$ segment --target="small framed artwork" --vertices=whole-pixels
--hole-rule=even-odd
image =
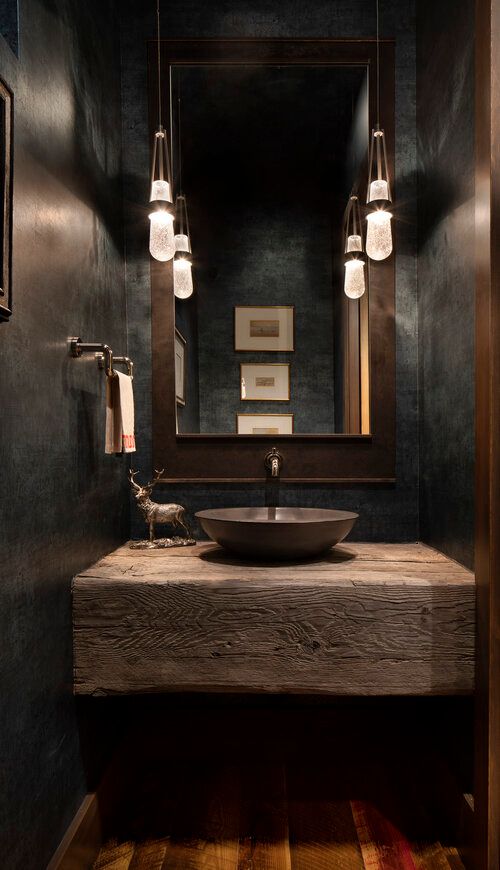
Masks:
[[[287,305],[285,306],[236,306],[234,327],[235,333],[235,351],[253,351],[280,352],[294,351],[294,306]]]
[[[187,344],[186,340],[176,327],[175,332],[175,380],[176,404],[183,406],[186,404],[186,358]]]
[[[248,401],[290,401],[290,364],[249,363],[240,365],[240,399]]]
[[[237,414],[237,434],[244,435],[267,435],[271,436],[288,435],[293,434],[294,426],[294,414]]]
[[[0,78],[0,231],[1,235],[0,242],[0,322],[9,320],[12,312],[11,285],[12,200],[12,107],[13,99],[12,92]]]

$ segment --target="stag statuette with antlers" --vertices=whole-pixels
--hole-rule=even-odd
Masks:
[[[149,527],[149,541],[143,541],[133,542],[130,546],[134,548],[163,548],[175,546],[183,546],[196,544],[187,521],[185,508],[178,504],[172,503],[159,503],[152,501],[151,496],[154,486],[161,481],[164,470],[155,470],[155,476],[148,484],[141,486],[135,480],[135,476],[139,473],[130,469],[129,478],[137,504],[143,515],[145,520]],[[169,524],[184,531],[187,537],[175,536],[171,538],[155,539],[155,524]]]

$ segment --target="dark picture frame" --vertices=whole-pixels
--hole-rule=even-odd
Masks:
[[[176,404],[182,407],[186,406],[186,365],[187,341],[185,338],[177,328],[175,328],[175,336],[179,343],[183,347],[182,370],[182,394],[177,391],[177,353],[175,354],[176,382]]]
[[[0,243],[0,322],[8,321],[12,313],[12,212],[13,150],[12,146],[13,138],[13,93],[4,81],[0,78],[0,230],[1,234]]]

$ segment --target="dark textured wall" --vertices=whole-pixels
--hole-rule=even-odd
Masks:
[[[281,495],[282,503],[343,507],[360,511],[361,517],[354,534],[361,540],[410,540],[418,538],[417,310],[416,305],[416,155],[415,107],[415,29],[413,0],[381,0],[381,34],[396,38],[396,189],[395,225],[396,249],[397,430],[398,440],[396,487],[371,486],[354,488],[313,486],[300,488],[283,485]],[[139,362],[136,383],[138,402],[138,454],[134,461],[146,476],[152,469],[151,434],[151,345],[147,207],[149,163],[147,96],[146,40],[154,36],[154,9],[126,0],[121,5],[123,125],[126,214],[127,283],[130,351]],[[304,5],[292,0],[238,0],[229,5],[221,0],[174,0],[163,6],[162,31],[165,37],[363,37],[375,35],[375,4],[360,0],[314,0]],[[215,505],[263,504],[263,487],[241,488],[228,485],[219,487],[179,486],[157,491],[160,498],[185,502],[191,512]],[[134,512],[134,535],[143,534],[143,523]]]
[[[434,3],[430,0],[418,0],[418,125],[419,254],[418,259],[420,409],[420,516],[421,538],[469,567],[473,565],[474,507],[474,239],[474,1],[464,0],[458,4],[450,0]]]
[[[174,70],[174,106],[182,92],[183,188],[189,198],[196,293],[182,308],[197,307],[201,432],[235,432],[236,413],[293,413],[296,432],[335,432],[333,344],[333,296],[343,293],[340,273],[332,280],[332,263],[341,261],[342,219],[348,192],[356,179],[346,175],[346,156],[355,99],[365,76],[361,69],[209,68]],[[234,306],[261,305],[293,305],[295,309],[295,351],[291,353],[243,353],[234,351]],[[290,363],[291,402],[240,402],[240,363],[250,362]],[[174,122],[174,143],[178,137]]]
[[[0,33],[15,54],[17,55],[19,47],[18,16],[18,0],[0,0]]]
[[[109,342],[116,351],[125,351],[126,343],[120,171],[119,55],[111,4],[102,0],[25,0],[21,5],[19,62],[0,37],[0,71],[15,93],[13,312],[11,322],[0,325],[0,460],[1,464],[0,519],[2,558],[0,565],[0,777],[1,863],[5,870],[43,870],[86,791],[72,687],[71,577],[128,537],[128,496],[123,460],[104,455],[104,383],[93,359],[74,361],[67,358],[66,337],[71,334]]]

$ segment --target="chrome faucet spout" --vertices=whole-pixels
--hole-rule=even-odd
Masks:
[[[279,478],[281,469],[283,462],[283,457],[274,446],[271,451],[266,455],[265,460],[265,467],[270,471],[273,478]]]

